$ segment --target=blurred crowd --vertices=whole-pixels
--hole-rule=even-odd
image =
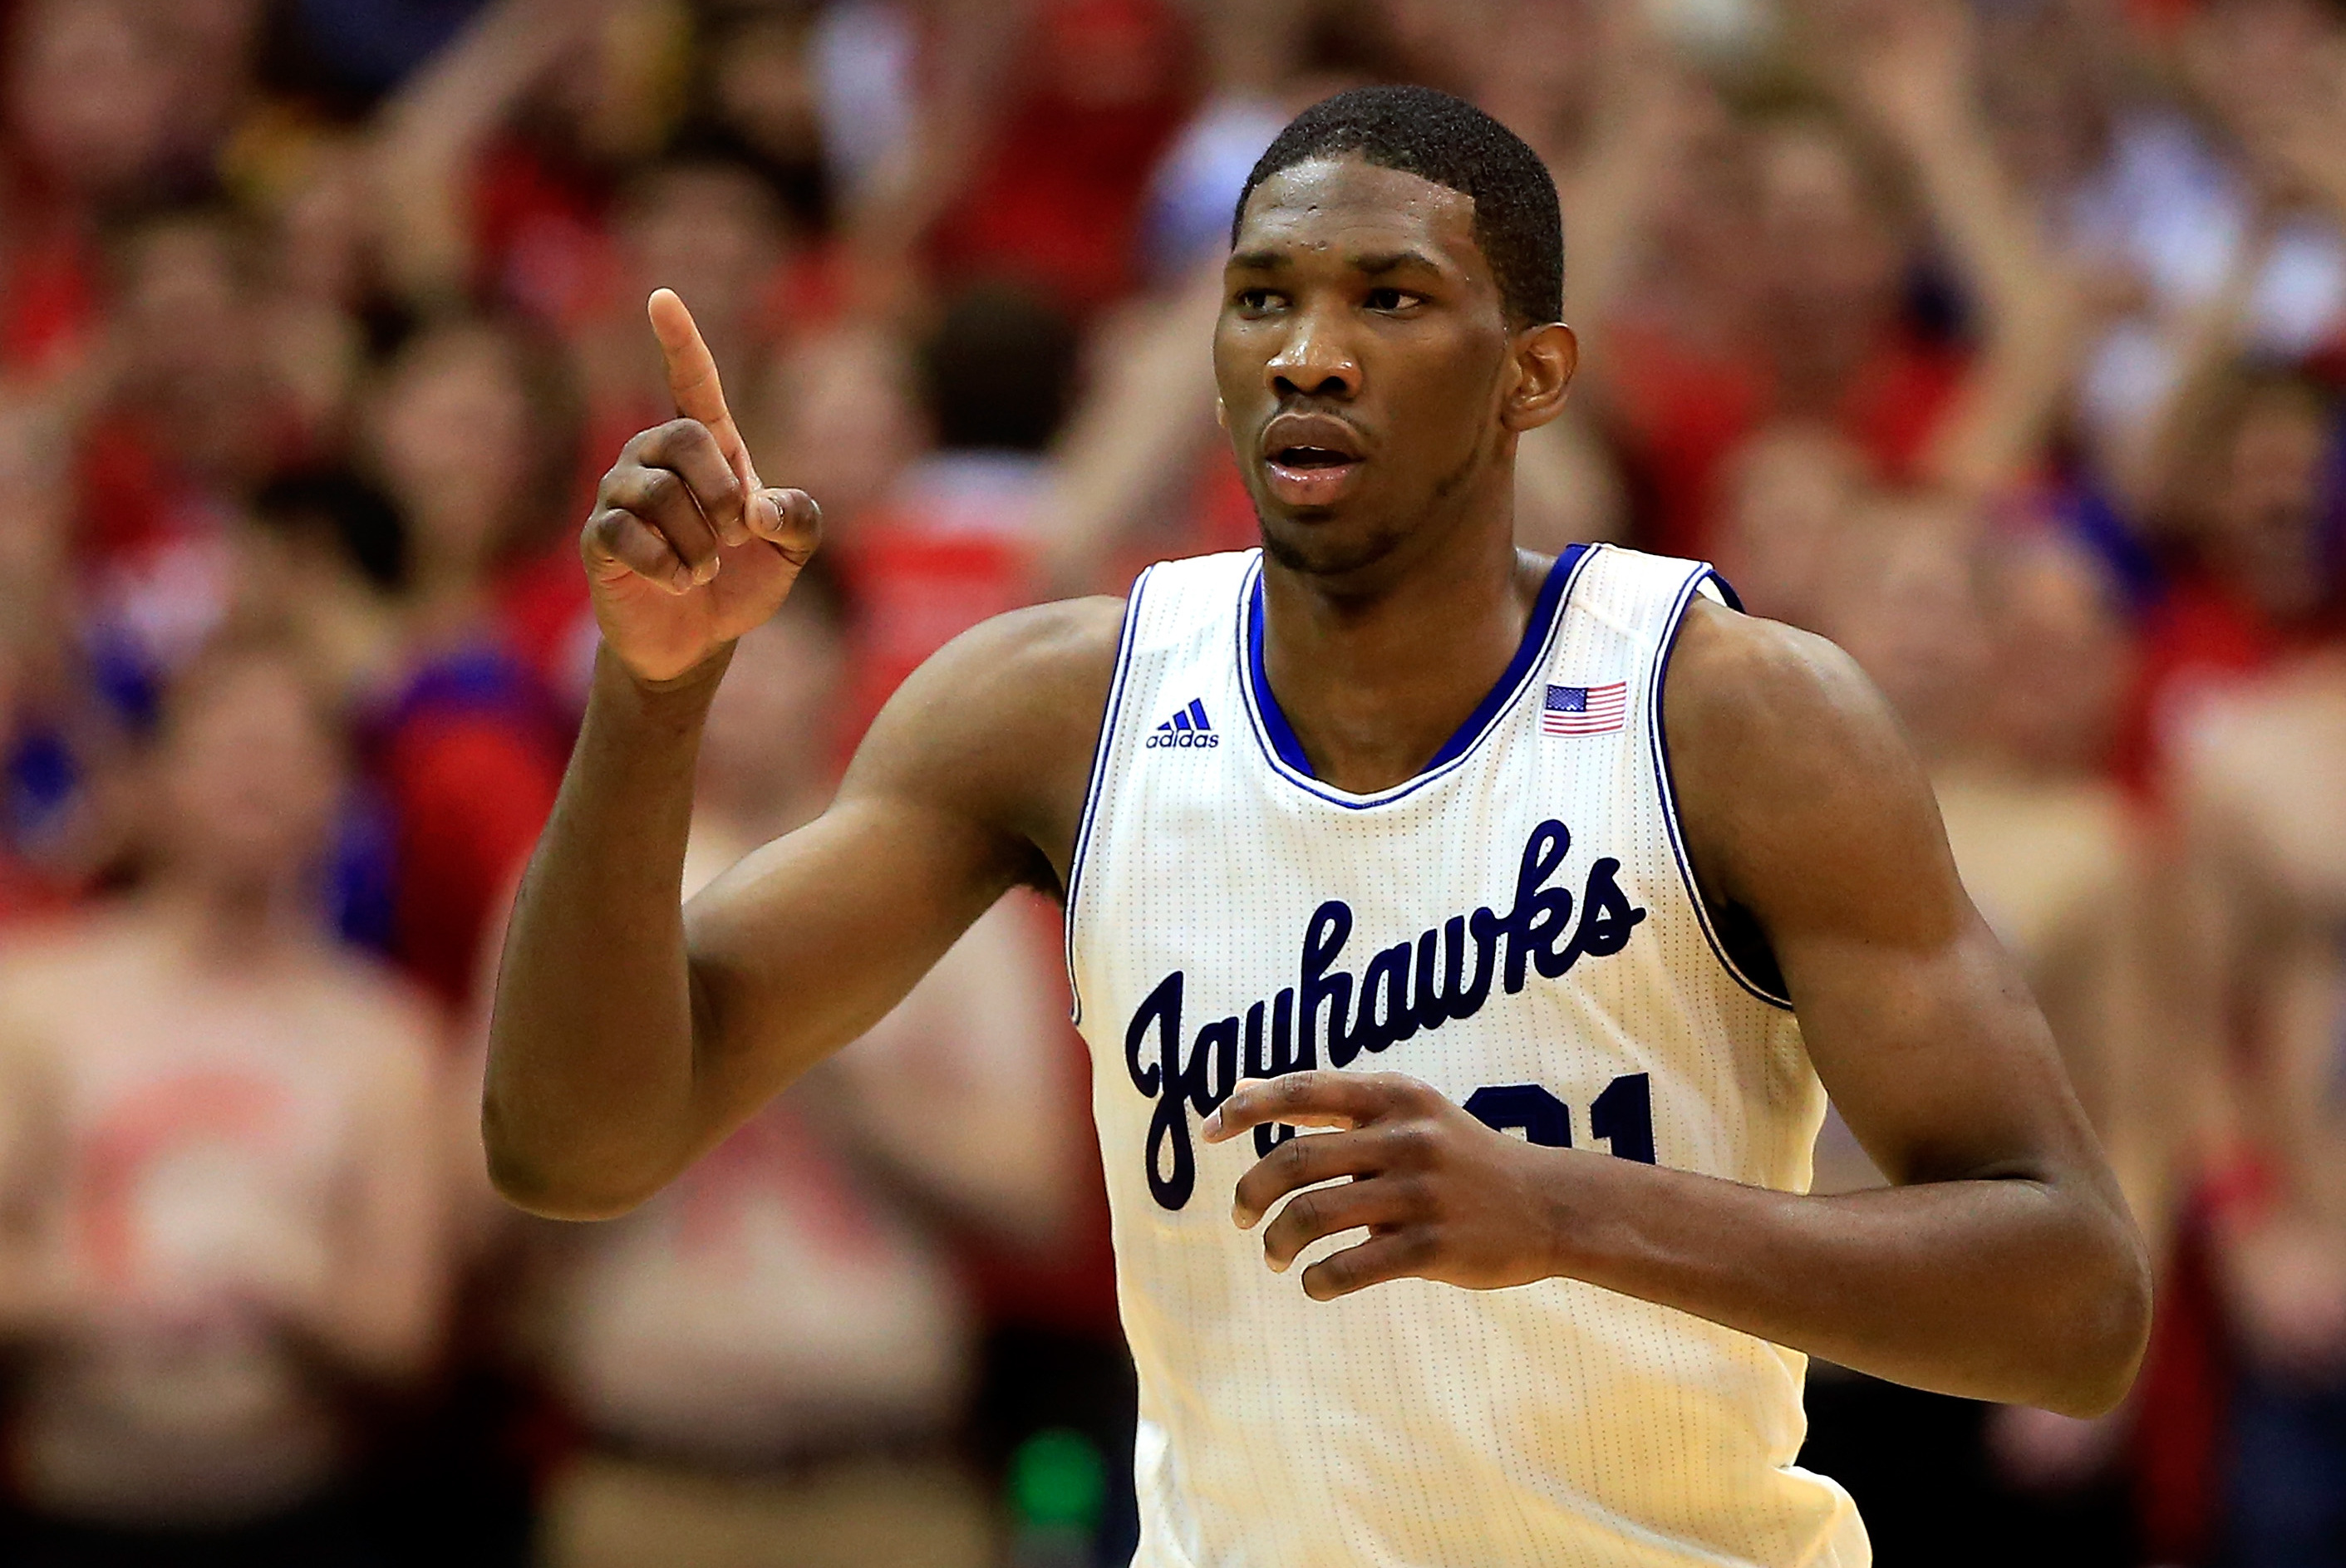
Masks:
[[[1418,80],[1474,98],[1549,159],[1567,219],[1567,313],[1585,346],[1568,416],[1524,443],[1516,515],[1527,548],[1588,537],[1717,560],[1753,610],[1833,636],[1881,685],[1931,767],[1964,881],[2027,971],[2159,1261],[2154,1351],[2128,1406],[2092,1424],[1922,1395],[1818,1366],[1807,1459],[1856,1491],[1885,1564],[2346,1565],[2346,12],[2332,0],[0,0],[0,1563],[643,1565],[1121,1563],[1131,1546],[1129,1370],[1117,1340],[1085,1060],[1066,1022],[1053,907],[1018,895],[986,916],[895,1014],[633,1217],[587,1227],[525,1221],[487,1192],[474,1124],[484,1001],[506,899],[556,787],[595,643],[574,541],[596,478],[631,433],[671,415],[642,300],[677,288],[713,346],[762,473],[822,501],[831,543],[777,621],[744,640],[702,757],[686,891],[820,809],[854,737],[910,668],[976,619],[1047,596],[1121,589],[1147,559],[1250,544],[1255,522],[1215,426],[1207,348],[1234,193],[1290,114],[1347,85]],[[1821,1186],[1880,1179],[1837,1123],[1827,1127]]]

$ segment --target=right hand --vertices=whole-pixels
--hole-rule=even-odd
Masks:
[[[581,543],[597,622],[607,647],[638,681],[659,684],[686,675],[775,612],[821,540],[820,510],[805,492],[762,487],[725,402],[714,360],[678,296],[664,288],[653,293],[647,307],[680,418],[635,435],[601,482]]]

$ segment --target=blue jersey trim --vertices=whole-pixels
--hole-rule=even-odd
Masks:
[[[1399,799],[1453,769],[1477,748],[1516,698],[1553,644],[1571,587],[1596,550],[1575,543],[1559,555],[1544,580],[1516,651],[1498,681],[1421,772],[1386,790],[1372,795],[1353,795],[1319,781],[1273,695],[1264,667],[1264,607],[1260,555],[1241,584],[1239,658],[1243,677],[1240,684],[1257,738],[1276,771],[1311,795],[1348,809],[1362,809]]]
[[[1070,860],[1065,908],[1065,957],[1070,993],[1072,1022],[1081,1024],[1082,1000],[1076,965],[1076,932],[1083,868],[1114,746],[1117,739],[1139,611],[1146,585],[1156,566],[1152,565],[1138,575],[1129,594],[1120,633],[1117,660]]]
[[[1793,1002],[1756,983],[1733,959],[1719,935],[1686,850],[1671,775],[1662,704],[1667,672],[1688,607],[1706,582],[1715,585],[1729,607],[1741,611],[1740,600],[1724,578],[1706,565],[1691,573],[1678,596],[1663,631],[1660,655],[1655,661],[1647,708],[1656,780],[1671,848],[1699,927],[1717,961],[1739,987],[1762,1003],[1785,1011],[1793,1011]]]

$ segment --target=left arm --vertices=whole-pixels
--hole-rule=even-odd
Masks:
[[[2147,1332],[2149,1291],[2144,1250],[2036,1006],[1958,882],[1929,785],[1885,707],[1848,658],[1823,640],[1698,602],[1682,630],[1668,682],[1666,720],[1688,846],[1707,899],[1749,910],[1774,945],[1820,1077],[1892,1187],[1827,1197],[1780,1192],[1581,1151],[1537,1147],[1492,1131],[1423,1084],[1395,1074],[1304,1074],[1241,1084],[1207,1126],[1215,1142],[1266,1121],[1346,1129],[1283,1144],[1239,1182],[1236,1217],[1249,1227],[1296,1188],[1353,1178],[1293,1197],[1264,1232],[1267,1259],[1282,1269],[1315,1238],[1367,1227],[1369,1238],[1308,1268],[1303,1288],[1321,1300],[1405,1275],[1487,1289],[1566,1276],[1661,1304],[1890,1380],[1945,1392],[2092,1416],[2115,1406],[2130,1385]]]

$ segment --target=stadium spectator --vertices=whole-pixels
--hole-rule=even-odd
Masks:
[[[961,631],[1031,598],[1040,556],[1042,515],[1052,472],[1047,455],[1073,398],[1077,339],[1069,319],[1025,288],[996,283],[974,287],[952,300],[918,355],[920,405],[933,443],[837,543],[859,605],[859,716],[864,722],[917,665]]]
[[[2336,458],[2341,431],[2337,392],[2301,374],[2240,368],[2219,371],[2178,424],[2163,499],[2178,560],[2169,585],[2146,619],[2141,676],[2133,697],[2120,767],[2136,782],[2148,787],[2198,702],[2211,690],[2268,667],[2280,656],[2337,636],[2340,582],[2335,551],[2342,490]]]
[[[2177,794],[2188,827],[2199,915],[2185,992],[2211,1065],[2229,1080],[2213,1131],[2229,1136],[2210,1150],[2211,1179],[2201,1194],[2218,1291],[2229,1310],[2236,1369],[2219,1496],[2226,1561],[2254,1566],[2338,1563],[2346,1529],[2337,1481],[2346,1447],[2346,1190],[2338,1082],[2341,1038],[2346,1038],[2346,982],[2338,935],[2346,923],[2346,862],[2341,856],[2341,800],[2346,800],[2346,664],[2328,649],[2208,699],[2176,747]]]
[[[13,943],[0,970],[0,1033],[7,1074],[5,1331],[24,1376],[12,1396],[12,1485],[33,1517],[11,1560],[42,1565],[363,1562],[372,1534],[362,1490],[370,1413],[416,1386],[440,1334],[443,1174],[436,1138],[441,1063],[430,1013],[391,978],[334,946],[321,920],[317,871],[344,773],[341,738],[290,645],[234,634],[200,653],[174,684],[146,782],[148,872],[138,893],[74,923]]]
[[[407,344],[374,389],[366,417],[369,455],[405,523],[404,664],[370,728],[371,764],[393,813],[396,874],[393,952],[403,969],[454,1009],[469,998],[483,933],[552,804],[566,734],[552,697],[497,618],[496,570],[567,502],[572,467],[566,365],[517,328],[484,318],[440,325]]]

